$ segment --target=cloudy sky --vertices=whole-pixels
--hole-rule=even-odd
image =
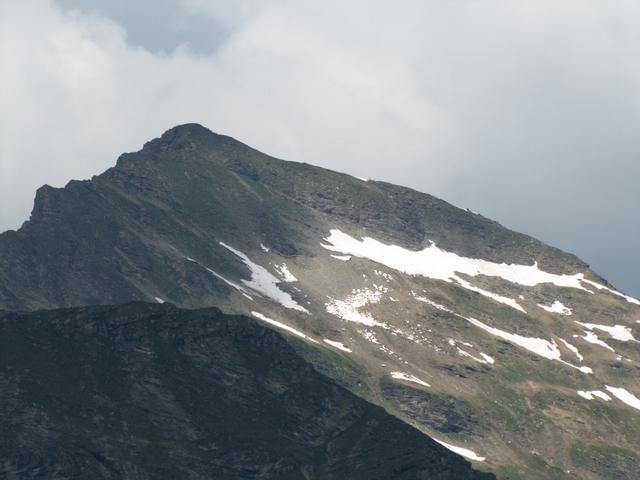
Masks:
[[[633,0],[458,0],[382,1],[227,0],[0,0],[0,230],[15,228],[28,218],[35,188],[44,183],[62,187],[70,178],[87,178],[111,166],[120,152],[132,151],[177,123],[198,122],[281,158],[308,162],[360,176],[400,183],[433,194],[579,255],[620,289],[640,296],[640,28],[640,2]]]

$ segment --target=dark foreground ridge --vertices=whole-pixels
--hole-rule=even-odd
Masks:
[[[313,370],[279,334],[246,317],[225,315],[216,309],[185,311],[169,305],[135,304],[115,307],[93,307],[19,314],[0,313],[0,477],[15,479],[35,478],[148,479],[491,479],[495,476],[473,471],[470,464],[388,413],[362,400]]]

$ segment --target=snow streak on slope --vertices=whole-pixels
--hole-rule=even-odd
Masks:
[[[348,353],[352,353],[352,350],[345,346],[342,342],[334,341],[328,339],[324,339],[323,341],[328,344],[338,349]]]
[[[272,319],[256,311],[252,311],[251,314],[255,317],[271,325],[276,327],[287,331],[299,337],[309,341],[313,343],[319,343],[318,341],[310,337],[302,332],[291,327],[287,325]]]
[[[206,270],[211,274],[225,283],[235,289],[248,299],[253,301],[253,299],[247,292],[243,287],[229,280],[212,269],[201,264],[192,258],[190,257],[186,257],[187,260],[200,266]]]
[[[510,333],[488,325],[472,317],[466,317],[456,313],[444,306],[430,300],[424,297],[414,296],[418,300],[428,304],[436,308],[461,318],[495,336],[499,337],[536,354],[545,358],[558,361],[566,365],[588,374],[592,373],[592,369],[587,366],[577,366],[565,361],[561,357],[561,353],[556,342],[540,338],[528,337]]]
[[[451,451],[471,460],[482,462],[485,461],[485,457],[481,457],[474,452],[468,449],[452,445],[432,437],[432,439],[438,443]]]
[[[615,295],[625,299],[627,302],[636,304],[640,306],[640,300],[634,298],[612,289],[593,281],[587,280],[582,281],[593,286],[598,289],[607,291]]]
[[[481,275],[501,278],[507,281],[525,286],[534,286],[545,283],[550,283],[560,287],[574,288],[593,293],[583,285],[583,282],[600,289],[606,290],[625,299],[629,302],[640,304],[640,301],[592,281],[584,279],[584,273],[558,275],[540,270],[536,261],[531,265],[496,263],[480,259],[465,257],[441,249],[433,243],[428,247],[419,251],[409,250],[399,246],[385,244],[369,237],[358,240],[337,229],[332,229],[321,245],[328,250],[343,254],[348,254],[378,262],[396,270],[412,275],[420,275],[428,278],[458,283],[464,288],[471,289],[517,309],[523,311],[522,307],[514,300],[481,290],[460,278],[459,273],[474,277]]]
[[[640,399],[631,393],[626,390],[622,388],[614,387],[608,386],[610,385],[605,385],[605,388],[617,398],[633,408],[640,410]]]
[[[564,345],[576,355],[580,362],[581,362],[585,359],[584,358],[580,353],[577,347],[576,347],[565,340],[561,338],[560,337],[560,341],[564,343]]]
[[[470,358],[474,360],[479,363],[486,364],[494,364],[495,360],[490,356],[486,354],[481,352],[480,355],[481,358],[477,357],[470,353],[460,348],[457,349],[459,355]]]
[[[273,275],[263,267],[251,261],[247,255],[240,251],[222,242],[218,242],[224,247],[240,258],[248,266],[251,271],[251,280],[241,280],[244,285],[253,290],[265,296],[274,300],[287,308],[309,313],[307,309],[298,304],[289,294],[277,286],[282,281]]]
[[[395,379],[402,380],[418,384],[426,387],[430,387],[430,384],[410,374],[402,372],[395,371],[390,373],[391,377]]]

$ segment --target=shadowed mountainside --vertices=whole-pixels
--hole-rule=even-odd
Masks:
[[[0,474],[1,478],[183,479],[478,479],[490,479],[494,476],[473,471],[469,463],[376,406],[367,403],[321,375],[297,355],[290,345],[277,333],[245,317],[224,315],[216,309],[184,311],[171,306],[138,303],[115,307],[92,307],[21,314],[0,312]]]

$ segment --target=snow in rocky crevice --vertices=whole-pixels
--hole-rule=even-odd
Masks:
[[[166,303],[164,302],[166,301],[161,298],[156,296],[155,298],[154,296],[154,300],[158,303],[161,304]]]
[[[187,260],[200,266],[213,275],[231,287],[235,289],[248,299],[253,301],[253,299],[243,287],[229,280],[212,269],[201,264],[192,258],[190,257],[186,257]]]
[[[547,283],[562,287],[578,289],[591,293],[594,293],[583,285],[590,285],[600,290],[604,289],[625,299],[629,302],[640,304],[640,301],[585,278],[583,273],[569,274],[554,274],[541,270],[535,261],[532,265],[497,263],[485,260],[466,257],[441,249],[433,243],[428,247],[417,252],[395,245],[388,245],[369,237],[358,240],[337,229],[332,229],[329,236],[325,238],[321,246],[330,251],[368,259],[410,275],[417,275],[433,279],[457,283],[464,288],[470,289],[521,311],[522,307],[513,299],[482,290],[458,276],[462,274],[472,277],[482,275],[490,277],[497,277],[509,282],[529,287]]]
[[[457,446],[455,446],[445,442],[432,437],[432,439],[441,445],[453,452],[471,460],[481,462],[483,462],[487,459],[478,455],[474,452],[472,450]]]
[[[552,305],[548,306],[542,304],[538,304],[538,306],[548,312],[552,313],[556,313],[568,316],[572,315],[572,310],[564,305],[560,301],[556,300]]]
[[[284,330],[308,341],[318,344],[319,342],[311,337],[298,330],[283,323],[272,319],[260,313],[261,312],[252,311],[251,314],[256,318],[262,321],[278,328]]]
[[[280,289],[277,284],[282,281],[276,277],[263,267],[251,261],[249,257],[242,252],[222,242],[218,242],[225,248],[241,259],[244,264],[248,266],[251,272],[251,280],[241,279],[242,283],[250,289],[258,293],[279,303],[283,306],[287,308],[308,313],[310,311],[300,305],[292,298],[290,294]]]

